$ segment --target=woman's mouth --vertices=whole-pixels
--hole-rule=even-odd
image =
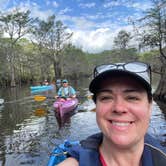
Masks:
[[[121,127],[126,127],[133,123],[132,121],[130,122],[123,122],[115,121],[111,121],[112,124],[116,126],[121,126],[119,127],[123,126]]]

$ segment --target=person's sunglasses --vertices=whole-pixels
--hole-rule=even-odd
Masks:
[[[94,79],[97,76],[101,73],[105,72],[106,71],[115,70],[119,69],[117,70],[121,71],[125,70],[130,72],[139,74],[140,73],[146,73],[144,74],[148,75],[148,76],[150,80],[150,84],[151,82],[151,69],[150,65],[146,64],[147,63],[139,62],[135,61],[135,62],[122,63],[110,64],[106,64],[100,65],[95,67],[94,72]]]

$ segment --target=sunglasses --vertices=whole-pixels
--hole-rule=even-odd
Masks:
[[[95,67],[94,72],[94,78],[100,74],[106,71],[114,70],[125,71],[123,70],[138,74],[139,76],[141,73],[141,78],[142,76],[145,80],[145,77],[149,77],[150,81],[151,84],[151,69],[150,65],[146,64],[147,63],[140,62],[134,61],[136,62],[120,63],[110,64],[106,64],[100,65]]]

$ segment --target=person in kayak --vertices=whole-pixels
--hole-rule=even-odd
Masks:
[[[46,78],[43,83],[43,85],[44,85],[48,86],[49,84],[48,80]]]
[[[60,89],[61,85],[61,79],[57,79],[56,82],[56,90],[58,91]]]
[[[63,100],[70,100],[71,98],[75,98],[76,96],[76,90],[71,86],[69,86],[68,80],[64,79],[63,81],[62,79],[62,87],[59,88],[61,89],[59,89],[57,94],[59,95],[55,96],[56,100],[58,98],[61,98]]]
[[[94,78],[89,85],[89,89],[93,94],[93,99],[96,105],[96,120],[101,132],[101,133],[93,135],[80,142],[80,144],[68,150],[69,157],[57,166],[162,166],[166,165],[166,153],[160,149],[162,149],[158,141],[151,136],[147,134],[149,124],[152,110],[152,105],[153,99],[152,99],[151,76],[151,68],[148,64],[140,62],[131,62],[127,63],[118,63],[101,65],[94,68]]]

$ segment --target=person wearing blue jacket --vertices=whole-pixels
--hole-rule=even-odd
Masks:
[[[152,100],[151,75],[151,66],[142,62],[130,62],[126,63],[106,64],[94,67],[94,77],[89,86],[89,90],[93,93],[93,99],[96,105],[96,121],[101,131],[102,132],[89,137],[85,140],[81,141],[79,145],[71,147],[68,151],[69,157],[57,166],[166,166],[166,154],[158,142],[147,133],[151,115],[153,98]]]

